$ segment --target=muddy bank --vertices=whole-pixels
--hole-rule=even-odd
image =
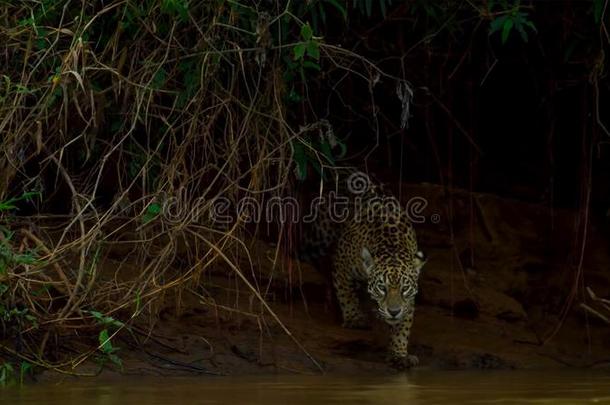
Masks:
[[[591,280],[599,296],[610,294],[608,278],[604,271],[610,263],[607,238],[598,225],[591,226],[582,262],[573,259],[583,250],[575,235],[574,223],[579,213],[553,211],[541,206],[506,200],[491,196],[455,192],[448,202],[440,187],[428,186],[410,186],[403,194],[424,196],[429,202],[424,215],[441,219],[418,225],[420,244],[430,257],[423,272],[410,348],[420,359],[420,369],[502,369],[610,366],[610,327],[582,309],[579,304],[586,300],[582,289]],[[386,325],[372,317],[370,330],[350,330],[341,328],[338,310],[327,278],[329,267],[321,261],[319,271],[306,264],[278,256],[273,246],[253,239],[248,260],[244,259],[242,267],[275,314],[271,315],[255,294],[227,269],[220,267],[203,275],[197,284],[181,290],[179,296],[168,293],[163,302],[159,302],[159,319],[140,319],[135,323],[133,333],[120,335],[117,342],[125,373],[153,375],[240,375],[270,373],[316,373],[321,372],[348,374],[394,373],[385,363]],[[93,362],[83,365],[85,369],[96,370],[99,366]],[[582,278],[574,278],[579,270]],[[114,267],[110,257],[108,267]]]

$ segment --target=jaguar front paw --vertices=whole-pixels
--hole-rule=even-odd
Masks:
[[[411,369],[409,368],[415,367],[419,364],[419,360],[417,356],[409,354],[405,356],[392,356],[390,359],[390,363],[392,367],[401,370]]]

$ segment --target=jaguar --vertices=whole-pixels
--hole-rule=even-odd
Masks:
[[[369,187],[350,199],[349,215],[340,217],[329,210],[330,204],[322,205],[326,209],[320,209],[303,243],[305,253],[300,255],[311,262],[312,246],[324,255],[330,248],[332,265],[332,280],[342,315],[344,328],[366,328],[370,322],[361,302],[362,290],[366,291],[375,304],[377,315],[389,325],[390,334],[388,355],[391,365],[399,369],[410,368],[418,364],[418,358],[407,350],[415,309],[415,297],[418,292],[418,281],[421,270],[427,260],[423,252],[419,250],[414,228],[406,213],[394,197],[382,195],[377,187]]]

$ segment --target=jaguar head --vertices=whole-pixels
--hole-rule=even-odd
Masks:
[[[368,291],[373,300],[377,303],[379,316],[390,324],[399,323],[413,311],[414,299],[418,291],[418,279],[420,271],[426,261],[425,255],[420,251],[410,255],[397,255],[397,257],[374,257],[366,247],[361,252],[363,269],[368,273]]]

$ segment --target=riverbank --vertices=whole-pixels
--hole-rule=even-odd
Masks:
[[[551,219],[544,207],[483,195],[475,196],[478,214],[473,222],[468,221],[468,193],[455,193],[452,203],[456,208],[452,221],[427,222],[418,226],[420,242],[430,257],[423,272],[410,348],[420,359],[420,369],[484,369],[597,368],[610,366],[610,327],[582,309],[578,304],[585,299],[579,287],[573,300],[569,300],[573,273],[577,268],[569,264],[570,247],[570,227],[576,213],[556,211]],[[250,258],[241,263],[243,271],[262,294],[268,307],[228,269],[220,267],[203,275],[196,285],[180,289],[180,294],[169,293],[157,302],[158,319],[140,317],[133,323],[131,333],[120,333],[115,341],[123,366],[122,373],[144,375],[204,375],[315,374],[320,372],[342,374],[379,374],[394,373],[385,360],[387,329],[382,322],[372,319],[370,330],[349,330],[341,327],[338,312],[327,277],[329,269],[322,263],[319,270],[288,258],[278,259],[274,247],[254,239],[250,244]],[[604,297],[610,284],[603,271],[605,262],[610,264],[603,234],[593,225],[587,244],[582,269],[586,281],[594,279],[598,294]],[[430,202],[425,215],[444,205],[441,189],[432,185],[409,188],[410,195],[422,195]],[[99,364],[93,361],[82,366],[87,373],[99,370]],[[116,268],[120,260],[109,255],[107,268]],[[111,373],[119,371],[118,367],[110,365]],[[554,228],[549,230],[550,218]]]

